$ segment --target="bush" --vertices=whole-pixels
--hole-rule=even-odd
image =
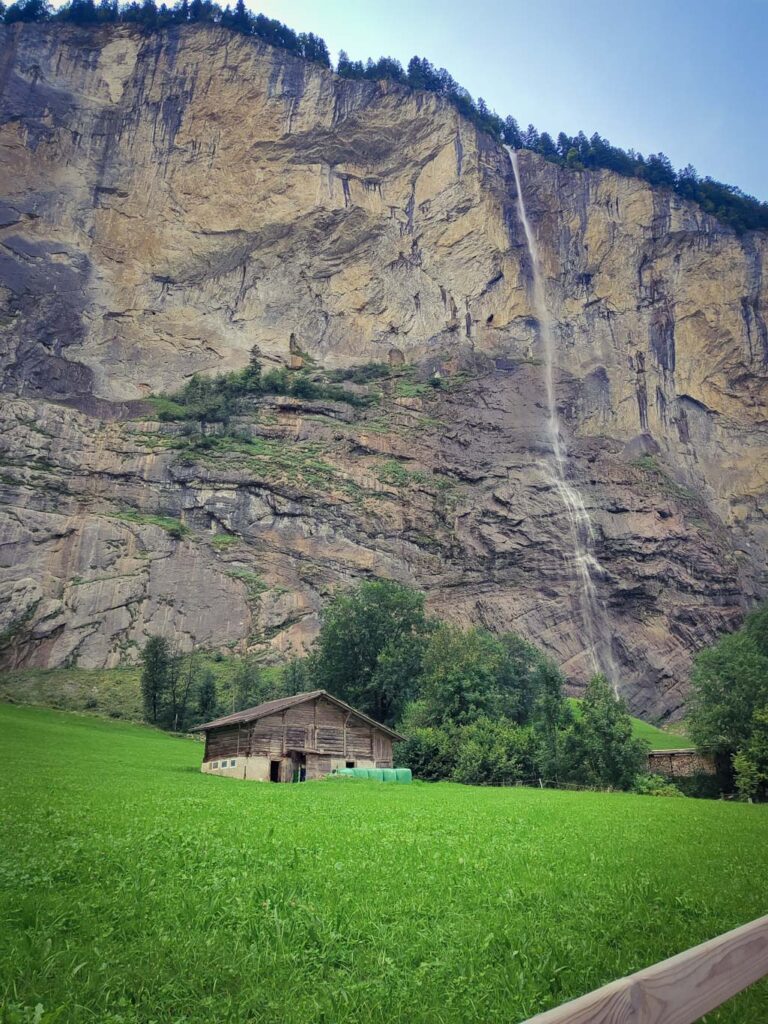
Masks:
[[[672,797],[682,797],[685,795],[677,786],[662,775],[654,774],[643,774],[636,777],[633,789],[637,793],[641,795]]]
[[[724,792],[728,790],[729,781],[721,776],[701,773],[697,773],[691,776],[676,777],[674,783],[684,796],[701,799],[720,799]]]
[[[405,742],[395,744],[394,755],[396,762],[411,768],[416,778],[426,781],[438,781],[451,779],[456,766],[457,756],[456,736],[447,730],[431,727],[419,727],[411,730]]]
[[[529,727],[520,727],[507,720],[494,720],[483,718],[461,730],[458,739],[458,754],[452,776],[454,781],[470,785],[484,785],[501,786],[532,779],[537,774],[538,746],[533,730]]]

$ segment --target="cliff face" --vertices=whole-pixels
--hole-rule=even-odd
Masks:
[[[179,29],[145,36],[128,26],[100,30],[15,26],[1,30],[0,85],[0,363],[3,375],[0,635],[8,664],[109,666],[134,653],[148,632],[167,632],[183,645],[298,649],[313,636],[322,599],[333,586],[373,573],[423,586],[433,609],[456,621],[522,631],[552,653],[577,684],[590,672],[562,501],[549,470],[542,354],[530,296],[531,270],[508,155],[436,97],[382,83],[350,82],[266,46],[216,29]],[[768,348],[765,235],[736,236],[693,205],[612,174],[564,171],[522,151],[521,182],[541,254],[556,342],[555,379],[572,481],[591,516],[602,574],[597,581],[603,636],[621,670],[621,687],[636,712],[661,715],[680,709],[691,654],[739,619],[747,602],[767,592]],[[256,344],[266,366],[311,359],[325,369],[388,360],[419,366],[376,385],[381,401],[364,412],[338,402],[264,401],[229,432],[203,444],[179,425],[152,423],[147,395],[179,386],[192,372],[215,373],[242,367]],[[437,369],[444,386],[424,384]]]

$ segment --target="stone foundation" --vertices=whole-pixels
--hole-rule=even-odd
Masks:
[[[295,771],[300,767],[291,757],[241,756],[232,756],[203,762],[200,769],[203,773],[264,782],[270,782],[272,761],[280,761],[279,782],[289,782],[293,781]],[[306,770],[306,780],[321,779],[332,771],[346,767],[348,758],[333,758],[320,755],[307,755]],[[371,759],[357,759],[353,761],[356,767],[371,768],[384,766]]]

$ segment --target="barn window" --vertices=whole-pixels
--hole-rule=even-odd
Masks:
[[[218,761],[214,762],[211,764],[212,769],[217,769],[219,765],[218,762]]]
[[[230,762],[230,767],[236,767],[237,762],[236,759],[232,759]]]

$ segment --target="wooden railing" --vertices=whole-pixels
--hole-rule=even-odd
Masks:
[[[675,956],[532,1018],[524,1024],[692,1024],[730,998],[768,974],[768,915]]]

